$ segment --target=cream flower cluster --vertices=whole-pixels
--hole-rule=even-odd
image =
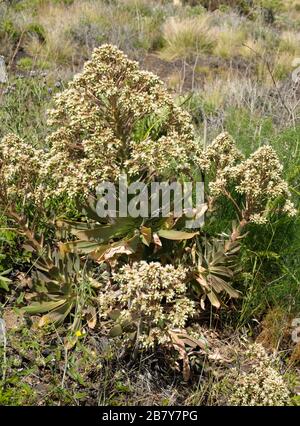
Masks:
[[[40,167],[43,155],[42,151],[36,149],[13,134],[9,134],[0,141],[0,204],[5,204],[13,203],[17,201],[22,201],[24,202],[36,198],[35,190],[38,183],[40,171]]]
[[[210,195],[217,198],[222,195],[226,196],[232,201],[236,201],[235,206],[240,205],[231,189],[234,188],[235,192],[243,195],[243,204],[239,206],[241,218],[259,224],[266,223],[267,219],[268,207],[270,201],[280,198],[285,201],[282,211],[293,217],[296,213],[296,209],[290,199],[290,194],[287,183],[282,177],[282,167],[275,151],[269,146],[262,146],[247,159],[243,159],[242,154],[238,151],[232,138],[225,132],[216,138],[213,142],[202,154],[199,158],[199,163],[202,170],[209,173],[211,180],[209,184]]]
[[[242,154],[236,147],[234,140],[226,131],[217,136],[215,139],[199,157],[200,166],[202,170],[213,175],[214,179],[209,182],[209,186],[210,194],[214,197],[218,197],[223,194],[232,178],[232,170],[243,158]]]
[[[244,158],[242,154],[237,148],[235,142],[231,136],[227,132],[223,132],[217,136],[211,144],[203,151],[199,157],[200,167],[205,171],[209,171],[213,167],[219,171],[224,171],[228,170],[238,162]]]
[[[168,331],[177,328],[184,328],[187,320],[194,314],[194,302],[189,299],[185,296],[186,288],[185,280],[186,276],[186,270],[181,267],[175,268],[171,265],[162,266],[158,261],[149,263],[142,261],[123,266],[118,272],[113,274],[114,281],[118,286],[116,300],[119,305],[130,314],[135,323],[139,323],[139,344],[145,347],[151,347],[156,343],[163,344],[169,342],[169,338]]]
[[[289,390],[282,377],[272,365],[272,361],[267,354],[262,346],[254,343],[246,353],[247,361],[247,371],[241,371],[237,372],[231,391],[231,395],[229,401],[229,405],[254,406],[278,406],[287,405],[289,398]]]
[[[56,194],[66,193],[72,197],[78,193],[87,193],[101,181],[107,179],[113,181],[123,172],[133,175],[138,175],[147,171],[161,175],[175,174],[184,169],[196,153],[197,147],[193,137],[193,129],[190,117],[177,106],[158,77],[151,73],[140,70],[138,65],[115,47],[110,45],[104,45],[95,50],[90,61],[86,62],[82,73],[76,76],[67,89],[56,97],[54,109],[49,112],[49,124],[55,129],[47,140],[51,148],[44,169],[50,184],[49,192]],[[150,117],[155,122],[160,123],[159,133],[153,137],[151,130],[136,136],[138,125]]]
[[[262,146],[247,159],[234,169],[234,175],[237,182],[236,191],[245,196],[246,202],[246,210],[250,213],[250,220],[255,221],[255,217],[266,208],[268,201],[281,197],[287,200],[283,208],[285,212],[292,216],[296,213],[293,205],[289,199],[290,195],[287,182],[282,179],[282,167],[275,151],[269,146]]]

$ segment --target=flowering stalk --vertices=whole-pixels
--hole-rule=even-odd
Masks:
[[[221,196],[224,196],[232,203],[236,210],[240,221],[240,229],[244,228],[247,223],[251,222],[259,224],[263,224],[267,222],[267,217],[271,210],[268,208],[269,202],[278,199],[284,199],[285,201],[281,208],[282,211],[290,216],[296,215],[296,210],[290,199],[291,195],[287,184],[282,177],[282,167],[276,154],[272,147],[268,146],[262,146],[247,159],[244,159],[242,154],[237,149],[233,140],[228,133],[224,132],[217,137],[212,143],[199,157],[198,161],[201,169],[207,173],[209,177],[210,204]],[[242,205],[240,205],[231,191],[242,196]]]

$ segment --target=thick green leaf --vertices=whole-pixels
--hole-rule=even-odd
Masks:
[[[66,250],[69,251],[79,250],[79,252],[81,252],[85,254],[88,254],[93,252],[101,248],[98,241],[75,240],[77,241],[72,241],[68,242],[63,245]]]
[[[224,290],[225,291],[229,294],[230,297],[234,298],[238,298],[239,296],[239,292],[233,288],[232,287],[231,285],[219,277],[215,276],[213,277],[214,283],[214,285],[218,284],[220,289],[219,292]]]
[[[123,332],[122,326],[119,324],[118,324],[113,327],[112,328],[109,333],[110,337],[116,337],[120,336]]]
[[[9,291],[9,283],[11,283],[11,280],[8,278],[3,275],[5,275],[9,274],[11,271],[11,269],[4,271],[0,273],[0,288],[4,289],[5,291]]]
[[[178,241],[190,239],[196,236],[197,235],[199,235],[199,232],[190,232],[192,233],[182,231],[174,230],[159,230],[158,233],[159,237],[164,238],[170,240],[174,240]]]
[[[209,268],[210,273],[211,273],[223,276],[230,278],[234,276],[233,271],[229,268],[225,266],[213,266]]]
[[[55,309],[63,305],[66,301],[66,299],[61,299],[57,301],[45,302],[34,302],[30,305],[22,308],[21,311],[31,314],[35,314],[47,312]]]
[[[108,314],[111,319],[115,321],[118,320],[119,316],[120,318],[121,312],[121,311],[117,309],[115,309],[111,311],[110,310],[109,314]]]
[[[220,302],[216,294],[212,291],[208,293],[207,292],[207,297],[208,297],[212,305],[216,307],[217,309],[220,308]]]
[[[124,218],[116,218],[114,223],[105,225],[92,223],[90,224],[82,222],[66,222],[69,227],[71,232],[81,240],[95,241],[95,240],[99,243],[103,243],[107,242],[111,239],[123,236],[133,231],[139,227],[141,219],[137,219],[129,217]]]
[[[9,288],[8,283],[11,281],[9,280],[3,279],[3,277],[1,277],[0,280],[0,288],[4,289],[5,291],[9,291]]]
[[[149,246],[152,240],[152,232],[151,228],[150,228],[143,226],[140,229],[141,237],[142,241],[145,245]]]
[[[72,303],[64,303],[64,304],[46,314],[47,315],[43,315],[39,322],[39,326],[41,327],[48,324],[52,323],[56,323],[57,324],[62,323],[70,312],[72,308]]]

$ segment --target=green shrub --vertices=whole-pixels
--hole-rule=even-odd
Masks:
[[[295,224],[290,218],[297,214],[292,202],[288,183],[284,180],[282,166],[274,149],[269,145],[262,145],[245,157],[231,136],[225,131],[204,148],[196,140],[190,116],[179,107],[158,78],[151,73],[140,70],[139,66],[114,46],[105,45],[94,51],[91,59],[62,93],[56,96],[48,119],[49,133],[44,146],[12,134],[5,135],[0,144],[0,209],[17,233],[23,237],[26,249],[32,253],[32,273],[35,301],[22,310],[33,314],[44,313],[39,325],[67,320],[73,333],[66,343],[68,349],[76,343],[83,319],[91,329],[98,326],[112,337],[116,337],[135,358],[138,349],[160,346],[165,353],[181,360],[185,379],[189,379],[193,352],[195,348],[207,349],[203,339],[190,337],[185,327],[195,319],[199,320],[208,303],[215,309],[226,308],[227,299],[238,299],[241,293],[235,288],[238,276],[257,283],[256,271],[269,280],[265,259],[278,260],[277,254],[270,251],[279,235],[275,232],[270,242],[264,238],[259,239],[259,227],[273,226],[275,222]],[[133,217],[99,217],[95,204],[97,200],[96,186],[105,179],[115,183],[124,172],[130,181],[149,182],[169,180],[203,179],[206,188],[205,201],[200,213],[207,215],[208,223],[201,231],[185,231],[185,211],[178,218],[166,217],[149,218]],[[251,307],[254,300],[245,280],[245,287],[239,280],[239,289],[246,290],[246,300]],[[95,264],[111,266],[103,278]],[[245,320],[249,311],[243,305],[240,319]],[[272,264],[274,277],[281,271]],[[227,226],[220,228],[220,216]],[[253,146],[260,141],[253,137]],[[65,218],[71,212],[71,221]],[[58,210],[62,217],[56,218]],[[113,209],[118,212],[119,204]]]
[[[18,60],[17,65],[21,71],[31,71],[35,70],[37,71],[46,70],[52,67],[45,61],[37,59],[33,59],[29,57],[23,57]],[[49,88],[50,93],[52,90],[52,88]]]
[[[7,89],[7,93],[3,97],[0,112],[1,127],[0,132],[0,137],[3,137],[5,134],[13,132],[29,140],[34,144],[38,143],[42,135],[45,135],[46,131],[45,115],[46,109],[49,105],[50,97],[47,85],[42,76],[32,76],[34,77],[16,78],[10,79],[10,83]],[[26,68],[30,65],[30,60],[24,58]],[[24,63],[23,60],[21,60],[21,67]]]
[[[32,36],[36,36],[40,42],[44,42],[46,38],[45,30],[41,24],[37,23],[32,23],[28,25],[26,29],[26,34],[28,34]]]
[[[34,61],[29,57],[25,57],[20,59],[19,59],[17,64],[20,69],[26,71],[32,70],[34,67]]]
[[[8,19],[1,21],[0,30],[0,34],[1,32],[5,34],[11,39],[16,42],[19,38],[21,34],[20,30],[16,27],[13,21],[9,19]]]

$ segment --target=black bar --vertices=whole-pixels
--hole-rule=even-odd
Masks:
[[[72,425],[91,426],[111,424],[132,424],[167,423],[171,421],[174,424],[202,424],[206,426],[211,426],[218,421],[221,425],[228,423],[231,425],[237,424],[240,426],[241,422],[250,421],[270,422],[273,418],[277,421],[282,421],[286,424],[290,420],[291,422],[296,420],[300,413],[300,407],[190,407],[176,407],[174,406],[166,407],[88,407],[46,407],[0,407],[0,426],[15,424],[35,426],[33,425],[41,426],[48,422],[55,426],[62,425],[67,426]]]

